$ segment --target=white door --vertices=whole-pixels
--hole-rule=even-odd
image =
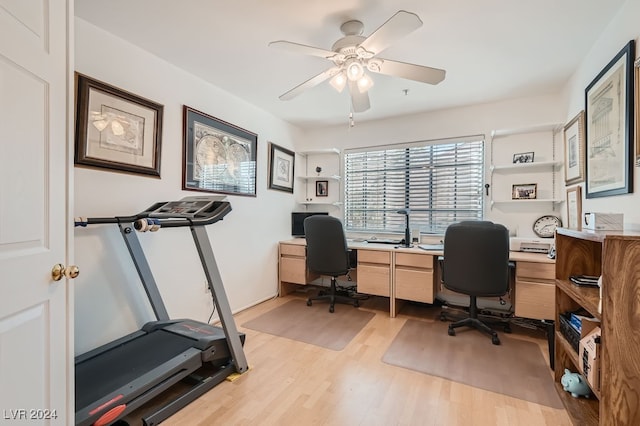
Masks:
[[[0,424],[45,424],[64,425],[73,423],[73,315],[72,282],[65,278],[59,281],[52,281],[51,270],[56,263],[67,265],[71,255],[71,233],[68,209],[70,183],[72,174],[70,168],[68,94],[70,90],[72,70],[72,0],[0,0]]]

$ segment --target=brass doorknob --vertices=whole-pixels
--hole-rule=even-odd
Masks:
[[[71,265],[67,267],[62,264],[56,264],[52,269],[51,274],[53,281],[57,281],[61,280],[63,276],[69,279],[75,279],[79,274],[79,269],[76,265]]]

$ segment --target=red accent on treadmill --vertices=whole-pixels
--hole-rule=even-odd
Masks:
[[[89,415],[93,415],[102,410],[108,406],[123,398],[123,394],[119,394],[110,400],[97,407],[89,412]]]
[[[92,426],[104,426],[109,424],[113,422],[126,408],[126,404],[122,404],[111,409],[100,417]]]

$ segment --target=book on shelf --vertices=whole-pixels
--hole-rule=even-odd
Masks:
[[[573,275],[568,278],[571,282],[579,286],[595,287],[599,287],[599,276],[579,275]]]

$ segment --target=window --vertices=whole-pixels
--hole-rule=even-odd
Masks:
[[[362,149],[345,150],[345,227],[350,231],[385,232],[404,232],[406,216],[397,213],[399,209],[410,208],[410,225],[412,229],[419,228],[422,233],[443,234],[449,224],[464,220],[481,220],[483,216],[483,188],[484,136],[468,137]]]

